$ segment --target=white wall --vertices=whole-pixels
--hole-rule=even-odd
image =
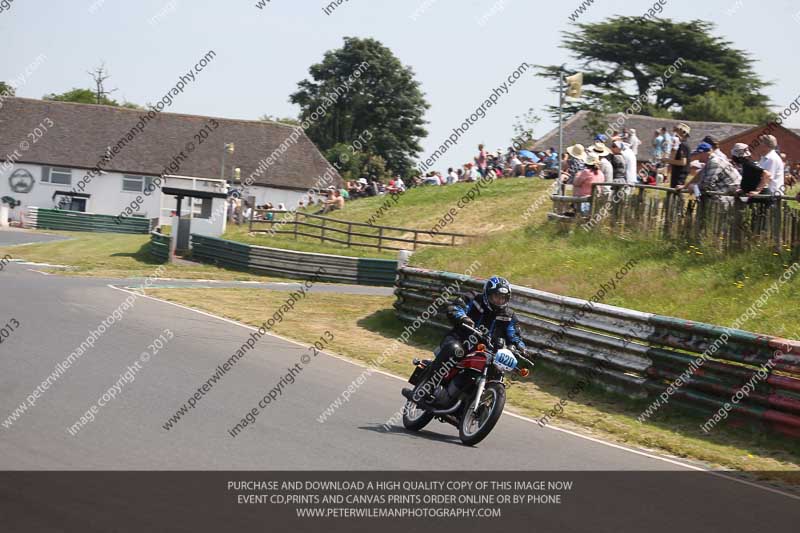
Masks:
[[[15,164],[10,167],[0,164],[0,196],[10,196],[17,200],[22,202],[21,206],[12,210],[10,220],[19,220],[22,213],[30,206],[45,208],[56,208],[56,202],[51,198],[56,190],[70,191],[73,185],[82,179],[86,170],[72,169],[72,185],[42,183],[42,169],[41,165]],[[91,213],[118,216],[140,193],[144,200],[138,211],[147,218],[153,218],[159,215],[161,194],[157,192],[149,196],[145,196],[141,193],[129,192],[122,190],[122,175],[117,173],[105,173],[92,179],[83,192],[92,195],[87,199],[86,212]],[[32,190],[28,193],[18,193],[11,190],[8,177],[18,168],[29,170],[35,182]]]

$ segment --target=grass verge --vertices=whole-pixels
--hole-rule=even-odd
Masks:
[[[65,236],[70,239],[25,245],[0,248],[0,256],[9,255],[15,258],[35,262],[62,265],[74,267],[68,270],[54,269],[43,269],[50,272],[71,275],[114,278],[145,277],[150,276],[160,264],[148,254],[149,235],[73,232],[47,232]],[[266,281],[273,278],[201,264],[172,264],[167,266],[161,277],[188,279],[254,280]]]
[[[749,472],[759,479],[796,483],[800,483],[800,444],[796,441],[746,427],[719,426],[710,434],[702,433],[699,416],[671,405],[661,411],[647,424],[641,424],[635,419],[647,404],[612,395],[589,386],[568,404],[555,424],[597,437],[678,457],[699,460],[718,468]],[[392,308],[393,297],[340,295],[313,292],[273,330],[277,334],[311,344],[335,323],[337,329],[329,350],[361,362],[376,360],[390,342],[399,336],[404,326],[396,317]],[[288,297],[288,293],[247,289],[159,289],[147,291],[151,295],[257,326]],[[537,369],[532,380],[514,381],[508,391],[509,404],[522,414],[538,419],[549,410],[575,386],[575,380],[560,374]],[[382,366],[386,371],[402,376],[409,375],[413,357],[428,358],[442,336],[440,331],[424,327],[416,332],[405,349],[388,358]],[[399,392],[402,384],[398,383],[398,407],[402,402]]]

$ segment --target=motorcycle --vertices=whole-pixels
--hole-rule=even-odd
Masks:
[[[465,324],[461,325],[472,333],[474,349],[459,361],[448,361],[433,375],[433,360],[412,360],[415,368],[408,381],[415,387],[403,389],[402,394],[407,400],[403,410],[403,426],[410,431],[419,431],[435,418],[441,422],[451,424],[459,429],[459,438],[463,444],[470,446],[480,443],[492,430],[502,414],[506,401],[504,374],[512,372],[526,378],[530,373],[528,369],[519,367],[520,360],[532,368],[533,363],[520,354],[506,348],[504,339],[499,339],[498,346],[494,346],[491,339],[485,330],[479,330]],[[431,387],[434,394],[429,394]]]

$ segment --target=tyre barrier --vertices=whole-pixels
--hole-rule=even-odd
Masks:
[[[109,215],[92,214],[74,211],[28,207],[27,226],[39,229],[91,232],[100,232],[138,234],[148,234],[151,229],[151,221],[145,218],[137,217],[132,217],[121,219],[118,224],[117,217]]]
[[[511,307],[517,314],[522,334],[531,355],[543,365],[595,383],[605,389],[631,398],[652,400],[656,411],[671,400],[707,415],[717,412],[746,389],[749,394],[735,402],[732,413],[759,420],[776,430],[794,437],[800,437],[800,342],[703,323],[627,309],[549,293],[513,284]],[[398,272],[394,306],[399,317],[405,320],[419,320],[422,313],[441,295],[449,294],[454,286],[462,290],[482,290],[483,281],[457,274],[402,266]],[[449,328],[443,306],[438,306],[428,323],[438,328]]]
[[[397,261],[391,260],[361,258],[302,252],[251,245],[217,238],[192,234],[192,255],[195,259],[220,266],[253,271],[270,275],[295,279],[317,279],[322,281],[387,286],[394,285],[398,265]]]

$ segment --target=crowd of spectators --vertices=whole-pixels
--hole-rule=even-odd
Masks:
[[[601,134],[596,136],[592,145],[585,147],[581,144],[568,146],[562,159],[560,179],[562,183],[572,185],[572,196],[589,196],[592,192],[592,185],[598,183],[613,183],[666,186],[679,191],[686,191],[698,198],[706,194],[730,203],[737,196],[744,202],[771,202],[776,197],[785,195],[787,189],[797,183],[800,172],[800,163],[793,165],[787,163],[786,154],[782,153],[774,135],[760,135],[757,145],[766,147],[766,153],[757,161],[753,156],[751,147],[743,143],[736,144],[728,154],[720,149],[719,141],[711,136],[705,136],[693,151],[690,146],[691,127],[684,123],[677,123],[670,131],[664,126],[653,133],[650,156],[647,161],[640,164],[638,155],[642,144],[634,129],[613,133],[611,137]],[[600,187],[601,192],[611,193],[611,187]],[[584,203],[579,208],[585,212],[590,204]]]

